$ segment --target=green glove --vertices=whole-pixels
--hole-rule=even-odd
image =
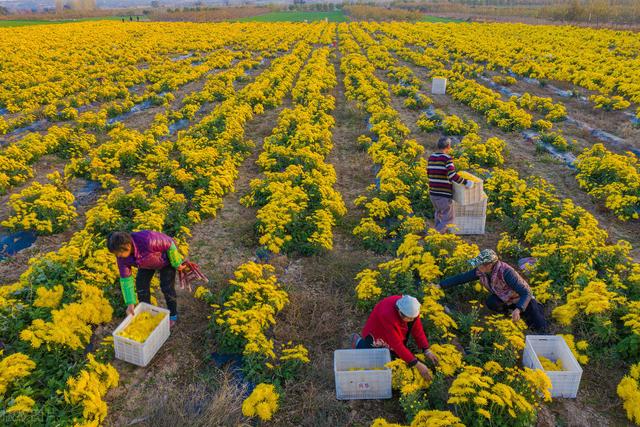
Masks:
[[[170,263],[173,268],[178,268],[183,262],[183,258],[177,249],[177,248],[173,242],[167,252],[169,260]]]
[[[132,276],[125,278],[120,278],[120,283],[121,289],[124,299],[126,305],[135,304],[137,303],[137,297],[135,289],[135,285]]]

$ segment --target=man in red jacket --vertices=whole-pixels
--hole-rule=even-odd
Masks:
[[[361,349],[387,347],[398,357],[402,359],[411,367],[415,366],[421,375],[428,381],[432,378],[426,365],[418,360],[406,346],[409,336],[413,336],[416,343],[423,351],[426,357],[434,363],[438,364],[438,358],[429,349],[429,345],[420,318],[420,302],[415,298],[408,295],[396,295],[387,297],[377,303],[369,317],[362,331],[362,336],[354,334],[352,341],[352,348]]]

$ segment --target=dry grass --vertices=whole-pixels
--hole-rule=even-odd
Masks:
[[[0,16],[0,20],[49,20],[53,21],[60,20],[78,20],[96,18],[109,18],[114,16],[136,14],[135,9],[130,9],[101,9],[81,11],[79,10],[65,10],[60,13],[50,12],[34,12],[19,11],[8,15]]]
[[[403,8],[418,9],[427,13],[458,19],[467,19],[479,22],[516,22],[528,24],[543,24],[548,25],[569,24],[577,26],[600,28],[607,28],[636,31],[640,28],[640,6],[635,2],[623,2],[607,0],[585,1],[558,1],[554,2],[542,1],[530,1],[526,4],[496,5],[500,2],[488,2],[494,4],[477,5],[462,4],[462,2],[444,2],[427,4],[414,2],[401,4]]]
[[[355,275],[364,268],[374,266],[383,259],[353,245],[356,239],[337,230],[334,250],[318,256],[293,259],[279,277],[289,293],[290,303],[281,314],[273,331],[278,341],[294,340],[302,343],[310,350],[311,362],[299,379],[286,384],[282,410],[277,413],[274,425],[300,426],[351,425],[369,425],[374,418],[381,416],[400,421],[402,416],[398,405],[393,402],[342,402],[335,399],[333,368],[333,350],[348,347],[350,334],[361,329],[366,319],[367,313],[357,309],[353,292]]]
[[[148,415],[139,421],[133,420],[127,425],[136,425],[154,427],[174,427],[179,426],[202,427],[235,426],[248,426],[241,412],[241,406],[246,393],[246,386],[238,383],[228,371],[214,371],[210,380],[215,385],[211,386],[200,383],[191,384],[179,393],[172,389],[156,391],[154,398],[148,401]]]
[[[632,426],[632,424],[626,419],[624,410],[616,393],[616,388],[622,376],[628,372],[620,366],[590,361],[581,378],[580,391],[576,399],[557,399],[548,406],[553,423],[546,424],[550,426],[565,425],[570,427]]]

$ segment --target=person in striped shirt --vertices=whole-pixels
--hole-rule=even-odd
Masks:
[[[448,231],[448,226],[454,221],[455,215],[453,204],[453,186],[452,182],[462,184],[469,188],[473,187],[473,182],[465,179],[458,175],[455,168],[452,157],[449,153],[451,150],[451,139],[447,137],[441,137],[437,143],[437,151],[429,156],[428,163],[428,168],[429,190],[430,198],[435,210],[434,217],[436,230],[441,233]]]

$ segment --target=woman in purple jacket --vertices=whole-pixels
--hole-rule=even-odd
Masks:
[[[114,232],[109,235],[107,243],[108,250],[116,256],[120,275],[120,284],[128,314],[133,316],[135,304],[139,302],[150,303],[150,284],[155,271],[159,271],[160,277],[160,286],[165,298],[170,314],[170,323],[171,327],[177,320],[177,307],[175,285],[176,272],[183,269],[183,260],[172,238],[160,232],[145,230],[137,232]],[[137,267],[138,271],[134,285],[131,267]]]

